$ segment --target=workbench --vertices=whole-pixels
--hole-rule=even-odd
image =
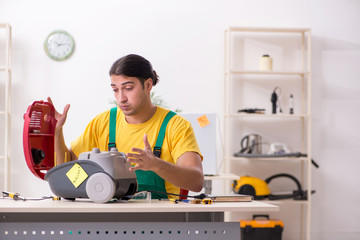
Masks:
[[[26,201],[7,199],[0,199],[0,239],[4,240],[9,239],[13,240],[20,239],[35,240],[48,239],[123,239],[209,239],[240,239],[240,229],[239,222],[224,222],[224,212],[260,212],[279,211],[278,206],[256,201],[248,202],[215,202],[209,205],[187,203],[183,202],[175,203],[165,200],[153,200],[149,201],[143,200],[134,200],[101,204],[94,203],[87,199],[82,199],[74,201],[64,200],[57,201],[51,199],[36,201]]]

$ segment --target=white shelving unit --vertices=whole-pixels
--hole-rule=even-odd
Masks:
[[[3,189],[9,189],[10,185],[10,178],[9,174],[10,164],[10,130],[11,126],[10,123],[11,117],[10,113],[11,99],[11,50],[12,46],[11,31],[11,26],[6,23],[0,23],[0,88],[1,92],[0,111],[0,134],[1,138],[0,142],[2,143],[3,147],[0,148],[0,160],[3,166],[1,172],[3,176],[3,180],[1,184]]]
[[[280,173],[288,173],[296,177],[300,182],[304,190],[311,190],[311,42],[311,29],[246,28],[238,27],[229,27],[225,32],[224,50],[225,54],[224,71],[224,113],[225,173],[254,176],[264,180],[272,175]],[[285,143],[289,148],[291,152],[300,152],[308,155],[305,157],[289,157],[255,158],[235,157],[233,153],[240,152],[240,140],[246,135],[251,133],[260,134],[265,142],[270,143],[278,142]],[[285,230],[292,233],[299,232],[299,239],[310,239],[311,207],[311,194],[308,194],[308,200],[294,200],[290,199],[275,201],[265,201],[280,206],[280,215],[288,213],[281,213],[282,206],[297,208],[298,222],[297,229],[292,231],[288,226],[292,225],[284,222]],[[272,114],[270,97],[276,86],[282,91],[278,96],[282,113]],[[273,60],[272,70],[266,71],[259,70],[259,58],[268,53]],[[265,109],[265,114],[238,113],[238,109],[255,108]],[[295,103],[294,114],[289,113],[289,102],[290,94],[293,94]]]

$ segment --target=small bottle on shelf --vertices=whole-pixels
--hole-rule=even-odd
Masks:
[[[259,60],[259,67],[260,71],[271,71],[272,69],[272,59],[268,54],[264,54]]]
[[[290,114],[294,114],[294,101],[293,94],[290,94],[289,106],[290,110],[289,112]]]

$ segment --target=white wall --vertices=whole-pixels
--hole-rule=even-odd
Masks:
[[[112,97],[108,73],[111,64],[118,58],[129,53],[137,53],[149,59],[162,79],[154,91],[165,99],[171,108],[179,108],[187,112],[217,112],[222,115],[223,45],[223,31],[228,26],[311,28],[313,37],[313,127],[313,156],[320,165],[320,170],[313,169],[313,186],[317,193],[313,196],[312,215],[312,239],[360,239],[360,180],[357,173],[360,167],[358,150],[360,146],[360,115],[357,111],[360,106],[360,67],[360,31],[357,25],[360,21],[360,2],[356,0],[330,1],[292,0],[215,1],[209,0],[192,1],[188,0],[176,1],[147,0],[129,1],[121,0],[93,1],[78,1],[64,0],[59,2],[40,0],[33,1],[17,0],[2,0],[0,4],[0,22],[9,22],[13,29],[13,58],[12,137],[11,190],[26,196],[40,196],[51,194],[47,183],[35,178],[26,167],[22,150],[22,135],[23,115],[30,103],[51,96],[57,108],[61,109],[67,102],[72,104],[64,131],[67,143],[80,134],[89,120],[97,113],[110,107],[108,102]],[[43,40],[54,29],[63,29],[71,33],[77,42],[74,55],[66,62],[56,62],[49,59],[43,51]],[[286,237],[290,239],[296,239],[295,235]]]

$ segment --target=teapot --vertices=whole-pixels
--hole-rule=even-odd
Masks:
[[[260,135],[256,134],[249,134],[242,138],[241,142],[240,144],[241,148],[240,152],[246,154],[262,154],[262,138]]]

